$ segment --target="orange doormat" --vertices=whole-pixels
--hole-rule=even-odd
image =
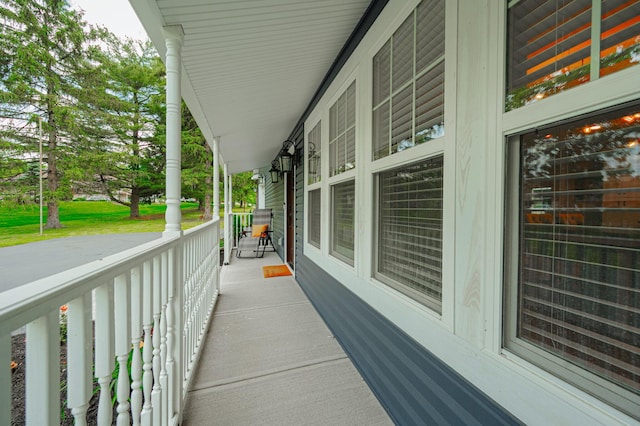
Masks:
[[[263,266],[263,274],[264,278],[267,278],[281,276],[287,276],[292,275],[290,270],[287,265],[281,264],[283,265]]]

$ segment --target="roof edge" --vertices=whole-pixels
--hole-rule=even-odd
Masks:
[[[345,64],[369,30],[387,4],[389,0],[372,0],[370,4],[353,31],[345,43],[320,84],[300,118],[290,133],[289,139],[292,139],[304,124],[306,120],[335,79]]]

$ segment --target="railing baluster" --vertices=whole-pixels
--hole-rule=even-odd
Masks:
[[[194,264],[193,255],[193,241],[189,240],[189,251],[188,255],[189,271],[190,272],[187,286],[185,290],[185,299],[189,299],[189,305],[188,303],[186,314],[188,318],[186,322],[187,330],[186,329],[187,341],[187,346],[189,353],[189,360],[186,364],[187,369],[191,367],[191,358],[193,354],[193,344],[194,340],[193,335],[193,330],[195,326],[194,314],[196,309],[196,301],[194,295],[194,289],[195,279],[193,275]]]
[[[99,287],[94,290],[95,298],[95,377],[97,378],[100,389],[98,412],[98,426],[109,426],[112,424],[113,410],[110,386],[114,364],[115,353],[114,346],[114,335],[113,284],[110,282]]]
[[[141,422],[143,426],[150,426],[152,423],[152,407],[151,392],[153,384],[152,361],[152,344],[153,312],[153,270],[151,261],[146,261],[143,265],[143,323],[144,335],[143,358],[143,381],[144,403],[141,415]]]
[[[182,371],[180,367],[182,360],[182,347],[179,343],[182,337],[182,332],[181,328],[182,320],[182,300],[181,296],[182,292],[182,274],[180,265],[177,259],[181,259],[182,254],[179,246],[168,251],[168,293],[169,298],[168,302],[167,329],[167,371],[169,379],[168,396],[169,403],[168,410],[170,414],[169,419],[173,422],[174,418],[177,414],[179,421],[182,396]]]
[[[59,310],[55,309],[26,325],[26,333],[27,340],[26,347],[26,424],[30,426],[51,425],[58,425],[60,421],[60,335]]]
[[[131,365],[131,408],[132,424],[135,426],[139,425],[141,421],[142,401],[142,368],[141,349],[140,345],[142,340],[142,286],[140,272],[140,267],[134,267],[131,271],[131,339],[133,350]]]
[[[167,291],[166,324],[167,328],[166,335],[166,363],[167,385],[166,389],[167,401],[167,419],[169,423],[174,415],[174,392],[175,377],[174,364],[175,360],[174,357],[175,321],[176,316],[173,307],[174,293],[172,286],[174,285],[175,279],[173,275],[175,271],[175,265],[173,264],[174,256],[174,249],[170,249],[167,253]]]
[[[117,361],[119,365],[119,369],[117,383],[117,400],[118,404],[117,409],[117,426],[129,426],[130,422],[130,417],[129,412],[130,406],[129,401],[130,387],[128,369],[128,361],[131,345],[129,333],[130,309],[130,297],[128,283],[128,277],[124,274],[116,277],[114,286],[115,304],[114,318],[115,326],[115,349]]]
[[[160,426],[162,422],[161,390],[160,377],[161,364],[160,351],[160,324],[161,302],[161,294],[160,259],[158,255],[153,258],[153,330],[152,334],[153,352],[153,379],[152,398],[153,414],[152,418],[154,426]]]
[[[168,424],[168,379],[166,367],[167,359],[167,311],[168,289],[168,264],[167,255],[166,251],[161,254],[161,304],[160,331],[161,340],[160,345],[161,371],[160,372],[161,396],[162,402],[162,425],[165,426]]]
[[[92,346],[93,342],[91,294],[86,293],[68,303],[67,318],[67,405],[74,417],[75,425],[86,425],[87,421],[86,416],[88,405],[92,392]]]
[[[11,424],[11,377],[12,373],[10,369],[6,367],[10,365],[11,357],[11,336],[8,334],[2,334],[0,337],[0,366],[4,367],[0,369],[0,390],[0,424],[7,425]]]

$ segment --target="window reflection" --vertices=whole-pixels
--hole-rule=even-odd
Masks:
[[[640,393],[640,229],[640,107],[636,106],[527,134],[521,137],[520,154],[522,170],[520,189],[520,251],[518,337],[544,350],[636,393]]]
[[[508,12],[508,57],[506,111],[532,103],[590,81],[593,72],[602,77],[640,63],[640,2],[625,0],[602,0],[593,2],[597,7],[592,7],[592,0],[524,0],[513,3]],[[600,34],[591,30],[593,18],[600,21]],[[597,74],[597,68],[598,64],[601,71]],[[598,50],[592,51],[593,46]]]

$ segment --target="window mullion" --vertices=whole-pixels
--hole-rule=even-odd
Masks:
[[[416,131],[416,81],[417,77],[416,73],[417,61],[417,8],[413,13],[413,53],[412,58],[413,62],[412,66],[413,74],[411,82],[412,86],[412,115],[411,136],[411,140],[416,144],[416,137],[415,139]]]
[[[445,59],[445,55],[443,54],[422,70],[418,73],[416,75],[416,79],[418,79],[442,63]]]
[[[592,0],[592,9],[591,32],[591,48],[590,55],[591,59],[590,66],[590,80],[594,81],[599,78],[600,70],[600,49],[601,27],[601,0]]]
[[[393,108],[393,85],[392,87],[393,79],[393,41],[393,35],[390,39],[389,70],[390,68],[389,77],[389,104],[388,121],[389,125],[388,134],[388,138],[387,155],[391,155],[392,151],[392,138],[393,130],[392,126]]]
[[[347,165],[348,159],[348,143],[346,135],[347,135],[349,126],[348,121],[348,100],[347,102],[349,89],[348,87],[344,94],[344,118],[345,126],[343,139],[344,147],[344,153],[343,164]]]

